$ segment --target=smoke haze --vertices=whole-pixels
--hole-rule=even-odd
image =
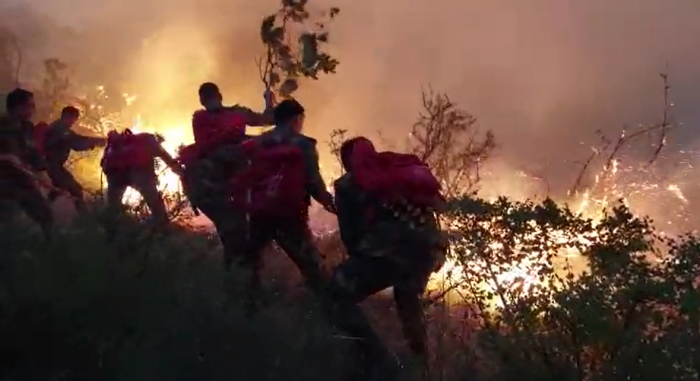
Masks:
[[[490,1],[462,0],[425,0],[325,1],[311,4],[341,7],[341,13],[331,29],[332,49],[341,62],[338,73],[314,83],[304,82],[299,97],[309,109],[308,132],[323,142],[332,128],[346,128],[355,133],[371,134],[378,130],[401,144],[420,109],[420,87],[430,85],[437,91],[446,91],[454,101],[477,117],[481,128],[494,130],[499,147],[492,165],[500,172],[522,170],[545,177],[556,187],[565,188],[572,184],[577,172],[570,161],[585,158],[597,141],[596,128],[616,133],[623,125],[660,123],[664,89],[658,73],[665,70],[670,76],[675,118],[685,126],[674,133],[672,143],[692,148],[697,137],[694,127],[700,123],[700,66],[700,2],[693,0],[512,0]],[[56,56],[70,63],[86,83],[117,84],[142,97],[141,105],[152,113],[161,111],[185,121],[197,106],[195,87],[206,79],[221,83],[227,103],[243,102],[254,108],[262,107],[262,87],[252,58],[262,50],[258,40],[260,18],[276,9],[278,1],[203,0],[155,1],[103,0],[0,0],[7,10],[0,19],[21,37],[30,60],[23,69],[23,75],[35,70],[41,58]],[[535,193],[536,183],[514,189],[506,183],[492,182],[491,189],[504,193]]]

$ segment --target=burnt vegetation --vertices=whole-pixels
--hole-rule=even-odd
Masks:
[[[421,94],[422,106],[403,151],[414,153],[430,164],[443,183],[450,202],[442,218],[451,241],[450,266],[426,298],[431,346],[431,380],[553,380],[587,381],[610,380],[700,380],[700,240],[693,234],[669,239],[658,232],[647,218],[635,216],[621,202],[608,210],[600,222],[587,219],[554,202],[518,202],[504,198],[492,201],[478,199],[479,170],[497,145],[492,132],[479,130],[477,120],[444,94],[428,89]],[[98,192],[92,209],[68,225],[50,246],[39,242],[36,229],[20,216],[3,209],[0,264],[0,380],[340,380],[349,363],[350,339],[339,336],[320,318],[313,298],[297,290],[304,287],[290,265],[279,264],[279,253],[269,249],[262,314],[252,321],[244,318],[239,275],[223,273],[217,238],[179,223],[156,235],[137,224],[142,211],[137,207],[122,239],[112,246],[105,243]],[[280,10],[262,20],[261,37],[266,52],[259,60],[261,81],[283,96],[292,96],[300,80],[334,72],[338,62],[321,49],[328,39],[325,23],[339,13],[335,7],[320,13],[312,12],[305,1],[282,1]],[[111,114],[119,107],[109,105],[103,92],[75,98],[67,66],[51,58],[45,62],[42,86],[36,89],[44,119],[53,116],[64,102],[82,105],[87,124],[97,135],[118,126]],[[387,313],[387,303],[380,295],[366,304],[383,335],[404,361],[405,380],[419,379],[419,373],[403,355],[408,352],[400,338],[393,313]],[[5,91],[18,83],[22,51],[9,31],[0,30],[0,83]],[[606,167],[636,132],[621,136],[620,144],[606,139],[592,160],[602,156]],[[659,138],[649,161],[655,161],[673,124],[666,113],[662,122],[643,131]],[[330,263],[343,256],[336,235],[318,239]],[[351,135],[345,130],[335,130],[328,140],[332,154]],[[173,221],[182,219],[184,200],[170,201]],[[89,158],[76,158],[76,169],[97,170]],[[295,25],[311,23],[302,34]],[[664,74],[665,104],[669,86]]]

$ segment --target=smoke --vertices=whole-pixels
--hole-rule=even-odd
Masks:
[[[658,73],[665,70],[670,75],[675,119],[686,127],[675,132],[671,149],[694,144],[693,126],[700,123],[699,63],[700,3],[694,0],[506,0],[500,1],[452,0],[377,0],[372,2],[317,0],[317,6],[339,6],[342,12],[332,28],[332,47],[341,62],[338,74],[314,83],[303,83],[300,98],[308,108],[309,134],[318,137],[323,156],[328,130],[345,127],[355,133],[372,134],[378,130],[395,141],[404,139],[419,110],[421,86],[432,85],[435,90],[448,92],[453,100],[479,118],[481,128],[494,130],[499,144],[494,167],[523,171],[547,178],[548,183],[565,188],[573,184],[576,174],[571,161],[585,158],[596,141],[596,128],[615,133],[624,125],[660,123],[664,90]],[[0,17],[22,37],[35,59],[53,54],[71,63],[87,83],[117,84],[142,97],[141,105],[149,115],[161,113],[183,120],[197,107],[196,86],[209,79],[221,83],[227,103],[241,102],[255,108],[262,107],[262,89],[252,57],[261,52],[258,36],[259,19],[277,7],[278,1],[183,0],[179,2],[111,0],[0,0],[1,5],[16,8]],[[504,189],[502,180],[496,189]]]

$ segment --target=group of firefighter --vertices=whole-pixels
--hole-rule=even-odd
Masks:
[[[439,183],[426,165],[413,155],[376,151],[370,140],[359,136],[345,141],[339,149],[344,175],[334,182],[334,195],[329,192],[320,172],[316,140],[303,134],[305,110],[299,102],[290,98],[277,103],[269,89],[264,94],[266,109],[261,113],[242,106],[225,106],[217,84],[205,83],[199,87],[199,98],[203,109],[194,112],[192,123],[194,144],[180,148],[176,159],[161,146],[162,139],[155,134],[111,131],[107,137],[90,137],[79,135],[71,129],[81,115],[72,105],[64,108],[59,119],[51,123],[31,123],[36,109],[32,92],[17,88],[6,96],[7,114],[0,119],[0,199],[14,202],[41,227],[47,240],[51,239],[55,223],[50,203],[60,194],[70,195],[79,211],[85,208],[82,187],[65,167],[71,150],[82,151],[104,146],[101,166],[107,181],[107,215],[115,217],[122,212],[122,197],[128,186],[138,191],[150,210],[152,221],[158,226],[169,222],[166,207],[158,186],[155,159],[159,158],[181,178],[184,190],[193,208],[206,215],[214,225],[223,247],[225,269],[238,266],[246,276],[246,310],[252,317],[258,309],[256,294],[261,282],[262,250],[274,241],[297,266],[311,291],[318,296],[329,321],[356,344],[363,360],[354,377],[359,380],[396,378],[398,373],[397,362],[373,330],[358,304],[374,293],[392,287],[404,334],[412,351],[427,365],[427,342],[422,299],[430,274],[442,267],[446,250],[436,215],[443,203]],[[312,198],[338,218],[340,236],[348,257],[329,274],[325,270],[310,229],[308,212]],[[118,219],[105,222],[107,238],[114,241],[118,234]],[[246,126],[275,126],[259,136],[246,136]]]

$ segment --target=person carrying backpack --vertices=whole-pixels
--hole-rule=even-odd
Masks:
[[[178,162],[162,147],[160,138],[154,134],[146,133],[134,133],[128,129],[121,133],[112,130],[108,135],[107,143],[101,162],[101,166],[107,181],[107,204],[110,221],[108,223],[108,235],[110,240],[114,238],[116,219],[122,208],[122,198],[127,188],[131,187],[140,193],[151,212],[152,219],[157,225],[167,224],[168,218],[165,203],[158,189],[158,180],[155,165],[155,159],[159,157],[175,174],[182,175],[182,169]]]
[[[413,352],[423,360],[427,360],[426,336],[421,298],[431,274],[443,265],[445,248],[436,215],[443,202],[438,181],[427,166],[414,155],[385,152],[378,153],[369,139],[358,137],[345,142],[341,147],[341,160],[346,173],[334,183],[336,205],[341,238],[347,250],[348,259],[336,268],[331,278],[328,291],[331,302],[331,315],[336,326],[352,337],[360,338],[359,348],[365,356],[367,372],[388,371],[390,376],[393,368],[390,354],[374,331],[358,305],[364,299],[384,289],[392,287],[404,334]]]
[[[107,144],[107,140],[103,137],[89,137],[75,133],[71,129],[80,116],[80,111],[72,106],[66,106],[62,111],[59,119],[46,126],[42,137],[38,139],[47,163],[48,173],[55,187],[68,193],[73,199],[77,210],[81,211],[85,208],[84,191],[82,186],[65,166],[71,151],[87,151]],[[37,128],[37,132],[41,135],[42,129]]]
[[[230,179],[232,206],[246,216],[248,230],[238,234],[244,249],[225,258],[227,269],[235,260],[242,267],[250,270],[251,292],[259,286],[260,276],[261,255],[264,248],[273,241],[289,256],[299,269],[311,290],[318,293],[324,291],[326,280],[318,250],[313,243],[308,218],[308,211],[312,197],[327,210],[334,213],[335,209],[332,196],[327,190],[319,168],[319,160],[315,139],[302,135],[305,113],[303,106],[294,100],[285,100],[275,107],[274,114],[276,125],[274,129],[244,143],[241,147],[242,153],[249,164]],[[255,301],[249,297],[249,313],[255,312]]]
[[[192,124],[195,143],[181,148],[178,153],[178,159],[185,168],[183,183],[185,192],[194,209],[200,211],[211,220],[217,231],[227,257],[231,257],[239,248],[236,244],[244,223],[243,216],[230,207],[228,189],[229,178],[246,163],[236,154],[240,152],[236,147],[246,139],[246,126],[265,126],[274,124],[272,112],[274,97],[271,91],[267,90],[264,95],[266,107],[261,114],[241,105],[224,106],[222,94],[216,84],[208,82],[201,85],[198,92],[202,109],[193,113]]]

